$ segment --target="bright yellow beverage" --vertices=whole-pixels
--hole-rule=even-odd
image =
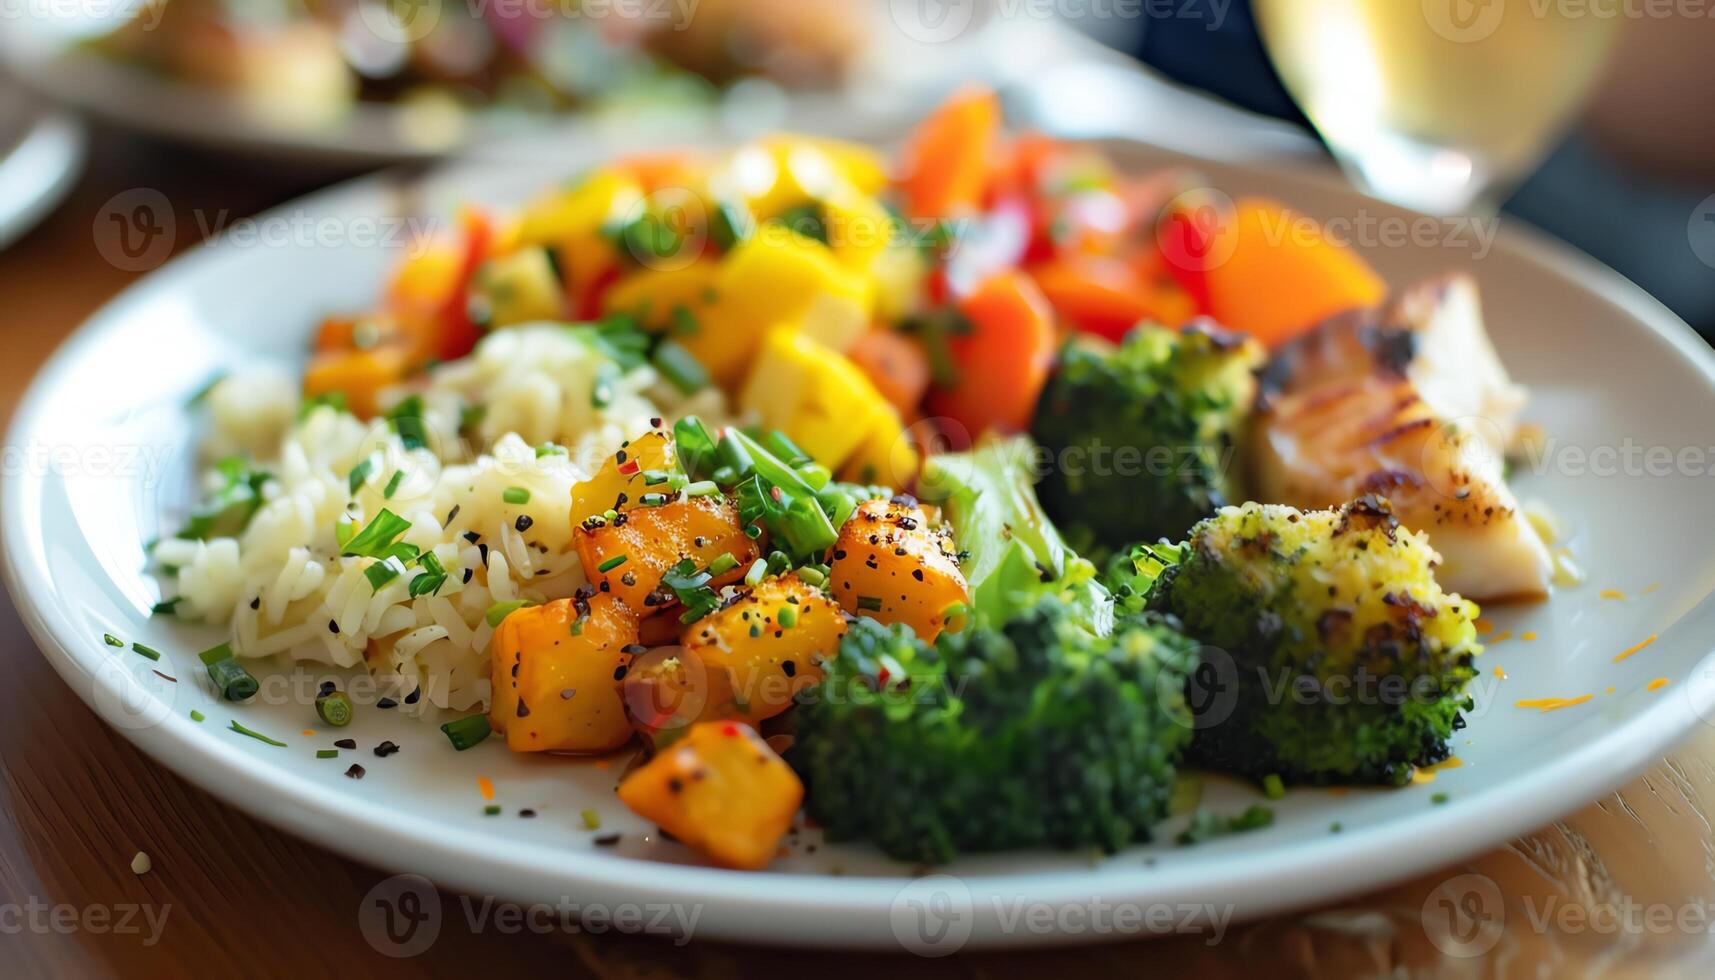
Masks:
[[[1454,190],[1462,177],[1473,197],[1484,187],[1509,182],[1531,170],[1574,113],[1598,75],[1620,23],[1619,8],[1557,0],[1255,0],[1258,23],[1276,67],[1304,111],[1342,159],[1382,195],[1438,210],[1457,210],[1460,204],[1411,199]]]

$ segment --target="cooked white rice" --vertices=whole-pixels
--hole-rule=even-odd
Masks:
[[[692,412],[719,422],[726,413],[719,391],[702,392],[687,402],[645,366],[610,382],[612,394],[604,408],[593,403],[602,356],[564,326],[540,325],[498,331],[484,340],[470,357],[438,368],[420,391],[430,429],[427,448],[407,449],[386,421],[366,422],[324,406],[295,421],[299,399],[294,386],[272,377],[226,379],[210,393],[210,457],[238,452],[273,474],[262,490],[265,502],[240,537],[195,541],[165,538],[153,553],[161,566],[176,567],[180,617],[230,625],[233,652],[244,659],[277,656],[347,668],[366,663],[382,693],[421,691],[420,705],[467,710],[487,703],[489,688],[487,611],[492,604],[520,598],[541,601],[570,595],[585,579],[574,549],[569,510],[571,491],[624,442],[648,430],[654,417],[674,418]],[[437,555],[449,576],[434,594],[413,599],[407,593],[415,568],[373,590],[364,571],[375,559],[341,556],[335,528],[345,520],[360,528],[385,507],[412,523],[402,540]],[[467,445],[457,434],[462,411],[477,404],[485,408]],[[366,480],[352,493],[348,475],[366,458],[373,462]],[[510,505],[503,497],[510,487],[529,491],[528,502]],[[550,442],[568,450],[539,455],[535,448]],[[395,473],[404,474],[390,499],[384,493]],[[515,529],[524,514],[530,518],[525,532]],[[408,394],[398,390],[384,404]]]

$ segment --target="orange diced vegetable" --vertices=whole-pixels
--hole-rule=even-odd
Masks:
[[[667,490],[666,485],[649,487],[646,476],[651,471],[679,471],[679,466],[671,435],[663,429],[656,429],[628,442],[613,455],[608,457],[589,480],[574,485],[572,491],[571,522],[575,525],[611,509],[622,511],[635,507],[644,493]]]
[[[988,185],[989,165],[1001,119],[1000,105],[993,91],[975,87],[956,94],[917,126],[906,145],[899,180],[907,216],[916,219],[942,218],[978,210]]]
[[[307,398],[337,392],[344,397],[347,408],[360,418],[371,418],[378,412],[377,397],[383,389],[397,384],[404,379],[411,365],[411,355],[398,345],[386,345],[367,349],[330,350],[317,354],[310,363],[304,379],[304,392]]]
[[[552,751],[600,752],[616,749],[630,739],[632,732],[620,686],[636,649],[639,622],[635,613],[616,597],[598,594],[585,599],[566,599],[513,610],[496,627],[491,647],[492,690],[491,727],[505,735],[508,747],[515,752]]]
[[[1006,270],[981,283],[957,308],[970,324],[970,332],[947,337],[946,344],[957,375],[949,385],[932,388],[927,406],[932,414],[952,419],[966,429],[965,435],[972,440],[987,430],[1017,431],[1026,428],[1049,372],[1056,344],[1052,311],[1038,286],[1023,271]]]
[[[755,723],[778,714],[790,707],[795,693],[819,682],[824,675],[821,662],[835,655],[847,622],[838,605],[793,574],[761,582],[740,600],[687,626],[682,643],[707,669],[726,673],[737,701],[738,716]]]
[[[661,603],[649,601],[666,571],[679,561],[690,557],[702,568],[721,555],[730,553],[739,564],[729,576],[738,575],[758,556],[758,545],[742,531],[736,506],[723,495],[688,497],[657,506],[637,506],[620,514],[618,519],[591,530],[579,525],[573,536],[587,578],[604,592],[619,597],[643,616],[662,609]],[[715,579],[718,586],[731,578]]]
[[[759,869],[769,864],[802,801],[803,789],[799,778],[749,726],[731,721],[695,724],[687,735],[623,780],[617,794],[637,814],[651,820],[717,865],[738,869]]]
[[[916,415],[930,381],[930,370],[927,357],[919,341],[888,328],[877,328],[863,334],[845,354],[870,380],[887,401],[906,419]]]
[[[933,527],[920,507],[876,499],[862,504],[842,528],[828,578],[835,597],[848,612],[888,624],[905,623],[926,642],[932,642],[948,624],[949,613],[970,600],[967,584],[959,568],[951,539],[943,528]]]
[[[1031,274],[1054,310],[1078,329],[1118,341],[1142,320],[1176,327],[1196,316],[1190,299],[1178,286],[1147,282],[1122,260],[1108,257],[1085,256],[1051,261],[1032,267]]]

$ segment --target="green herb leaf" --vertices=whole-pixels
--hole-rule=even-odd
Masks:
[[[342,554],[346,556],[385,558],[400,536],[411,528],[411,522],[384,508],[364,528],[343,545]]]

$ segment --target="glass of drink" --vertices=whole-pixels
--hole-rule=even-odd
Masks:
[[[1570,121],[1600,73],[1621,19],[1598,5],[1560,0],[1253,0],[1259,28],[1272,59],[1289,90],[1352,178],[1378,197],[1430,213],[1450,214],[1492,210],[1536,166]]]

